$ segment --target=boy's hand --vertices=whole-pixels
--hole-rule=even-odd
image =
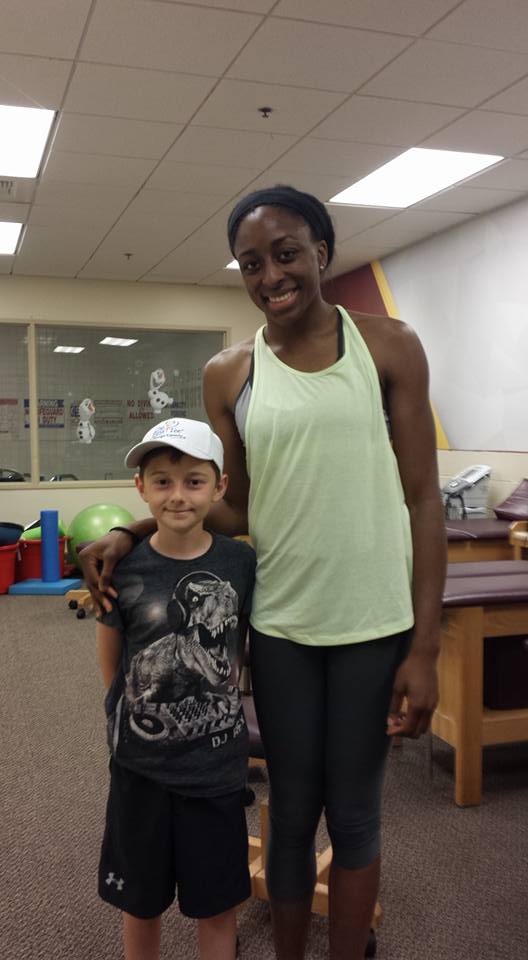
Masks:
[[[105,611],[109,612],[112,608],[111,598],[117,598],[117,593],[111,582],[112,573],[118,561],[128,554],[134,545],[133,538],[126,533],[111,530],[108,534],[78,550],[78,557],[82,567],[83,575],[94,602],[97,616]]]
[[[428,730],[432,716],[438,701],[438,682],[436,668],[436,658],[428,654],[419,654],[411,652],[401,665],[396,674],[387,725],[388,736],[404,736],[417,739]],[[403,715],[400,711],[404,697],[407,697],[407,713]]]

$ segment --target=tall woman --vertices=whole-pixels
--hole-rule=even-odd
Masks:
[[[218,531],[233,534],[249,531],[257,554],[257,579],[251,623],[252,674],[258,719],[267,757],[270,781],[270,843],[267,878],[278,960],[303,960],[315,877],[314,835],[323,810],[334,851],[330,875],[329,931],[331,960],[359,960],[363,957],[379,883],[381,789],[390,734],[418,737],[427,730],[437,699],[436,663],[445,561],[445,534],[436,463],[434,427],[429,404],[427,362],[416,335],[398,320],[350,314],[324,300],[320,285],[334,253],[334,232],[326,208],[313,196],[282,186],[253,193],[238,202],[228,221],[229,242],[250,297],[266,320],[255,336],[220,353],[209,362],[204,372],[204,397],[211,423],[223,442],[230,489],[210,521]],[[119,546],[114,540],[102,585]],[[408,703],[406,715],[400,713],[404,696]]]

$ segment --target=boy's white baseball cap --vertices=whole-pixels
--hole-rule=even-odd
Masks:
[[[147,452],[156,448],[166,446],[180,451],[198,459],[213,461],[221,473],[223,472],[223,446],[221,440],[211,429],[207,423],[185,418],[171,418],[157,424],[146,433],[142,441],[134,446],[126,455],[125,462],[126,467],[137,467]]]

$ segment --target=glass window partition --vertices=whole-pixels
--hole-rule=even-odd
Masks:
[[[202,373],[205,362],[224,347],[224,333],[215,331],[129,330],[73,326],[39,326],[37,330],[38,433],[41,478],[45,480],[115,480],[131,477],[131,471],[124,466],[124,455],[156,422],[178,415],[207,420],[202,397]],[[128,341],[125,346],[114,341]]]

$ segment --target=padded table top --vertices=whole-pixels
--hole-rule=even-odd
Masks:
[[[507,575],[528,573],[528,560],[501,560],[497,561],[485,561],[454,563],[447,564],[447,578],[500,576]]]
[[[446,531],[448,541],[463,540],[467,540],[508,539],[511,521],[491,518],[476,519],[446,520]]]
[[[514,603],[528,603],[528,563],[524,561],[483,561],[479,563],[463,564],[449,566],[473,567],[473,575],[467,575],[463,572],[448,575],[444,589],[443,604],[445,608],[468,606],[487,606]],[[498,567],[501,572],[497,572]]]

